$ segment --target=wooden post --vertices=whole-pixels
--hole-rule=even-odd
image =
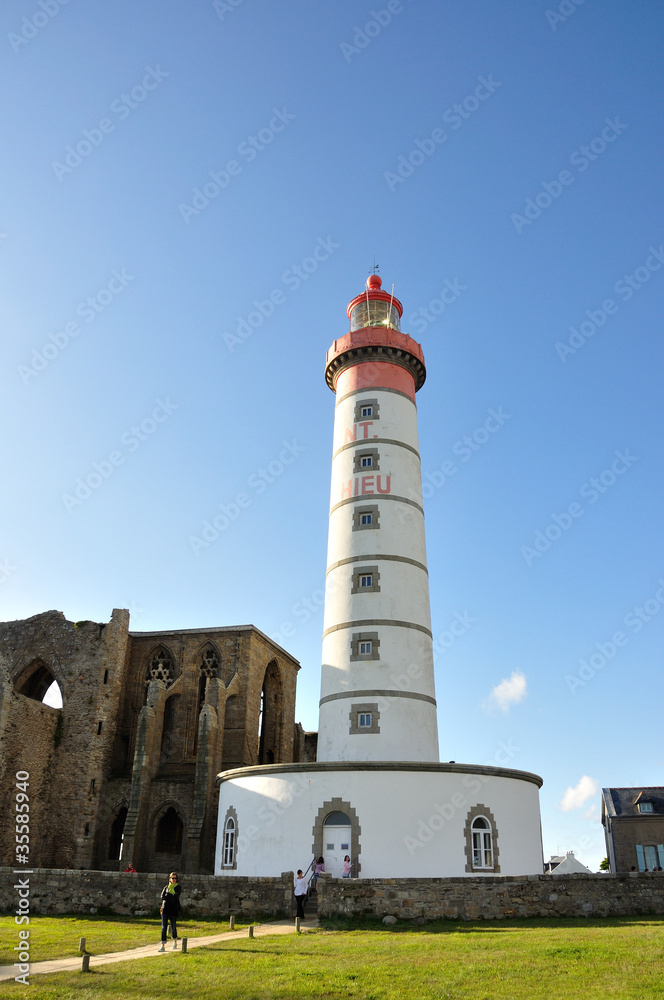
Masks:
[[[90,972],[89,968],[90,956],[89,954],[84,954],[82,959],[82,963],[81,972]]]
[[[230,930],[234,930],[235,928],[235,915],[231,913],[230,918]]]
[[[86,951],[86,939],[85,937],[81,937],[79,943],[79,952],[83,955]]]
[[[301,918],[298,916],[295,921],[295,928],[297,933],[301,933]]]
[[[248,929],[249,935],[248,933],[249,938],[253,938],[254,936],[254,926],[250,925]]]
[[[184,936],[181,940],[181,950],[182,954],[187,953],[187,948],[188,938]]]

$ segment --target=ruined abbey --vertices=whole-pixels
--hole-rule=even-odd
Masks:
[[[315,759],[315,734],[306,734],[294,720],[298,661],[252,625],[152,632],[129,632],[129,612],[115,609],[109,623],[68,622],[61,612],[49,611],[26,620],[0,624],[0,788],[3,801],[12,802],[16,772],[30,772],[31,866],[38,868],[123,870],[131,863],[138,871],[212,873],[214,866],[218,791],[215,779],[219,772],[247,765],[285,763]],[[7,811],[0,825],[0,865],[14,866],[14,819]],[[56,710],[41,701],[55,679],[60,689],[64,707]]]

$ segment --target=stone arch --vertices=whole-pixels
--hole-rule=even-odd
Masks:
[[[152,842],[154,846],[154,853],[166,855],[173,858],[182,854],[185,838],[185,832],[184,811],[178,803],[170,800],[161,805],[154,815],[152,825]]]
[[[109,817],[107,839],[106,860],[114,860],[119,861],[122,856],[122,852],[124,829],[128,810],[126,801],[123,801],[114,808]]]
[[[360,846],[361,828],[356,811],[349,802],[338,797],[334,797],[327,801],[319,808],[312,830],[312,855],[318,857],[324,853],[324,827],[326,818],[332,813],[340,812],[346,815],[350,821],[351,833],[351,845],[350,856],[354,873],[358,878],[361,870],[360,855]]]
[[[466,863],[465,872],[479,874],[483,873],[500,874],[498,832],[494,816],[491,810],[483,804],[478,803],[469,809],[464,828]],[[489,827],[481,827],[482,831],[486,830],[490,834],[492,855],[492,866],[480,865],[475,865],[473,846],[473,832],[480,832],[479,828],[475,829],[473,825],[476,819],[484,819]]]
[[[283,730],[283,686],[277,661],[273,659],[268,664],[265,671],[261,693],[261,703],[259,716],[258,747],[258,764],[271,764],[280,762],[282,758],[281,749]]]
[[[14,689],[16,693],[43,703],[44,697],[52,684],[56,683],[62,695],[62,688],[51,670],[41,658],[37,657],[22,669],[14,680]]]

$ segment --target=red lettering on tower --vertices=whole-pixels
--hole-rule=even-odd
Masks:
[[[351,428],[346,426],[344,433],[344,444],[356,440],[357,432],[357,428],[355,425]]]
[[[373,425],[373,421],[367,421],[365,422],[360,422],[359,425],[360,427],[364,428],[363,438],[366,439],[369,437],[368,428]]]
[[[351,497],[352,493],[351,486],[352,480],[349,479],[347,483],[343,482],[341,488],[341,497],[342,501],[345,497]]]
[[[389,475],[384,476],[380,475],[377,478],[377,491],[380,493],[387,494],[391,493],[391,476]],[[386,482],[385,488],[381,487],[381,482],[384,478]]]
[[[375,491],[374,486],[375,478],[374,474],[369,476],[362,476],[362,494],[373,494]]]

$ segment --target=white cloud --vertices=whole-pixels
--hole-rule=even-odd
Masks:
[[[560,804],[561,810],[566,812],[582,807],[587,800],[597,795],[599,788],[599,782],[585,774],[579,781],[576,787],[568,787]]]
[[[488,711],[497,706],[502,712],[507,712],[512,704],[516,704],[525,698],[527,691],[527,684],[525,675],[515,670],[509,678],[505,678],[493,689],[489,698],[485,701],[484,706]]]

